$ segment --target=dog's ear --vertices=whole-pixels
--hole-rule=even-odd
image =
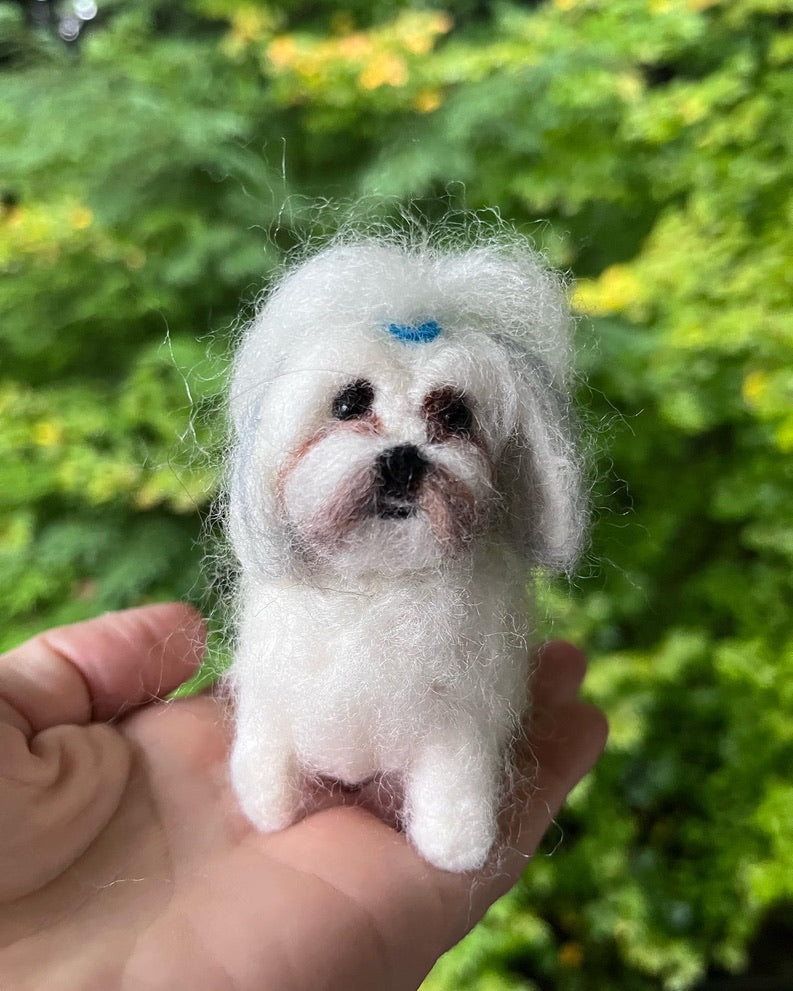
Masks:
[[[259,310],[243,332],[232,364],[228,402],[229,421],[235,435],[241,439],[249,430],[251,423],[257,420],[263,399],[272,380],[276,377],[281,359],[281,345],[272,325],[273,321],[269,317],[269,307],[265,305]]]
[[[580,553],[585,532],[586,514],[581,463],[574,444],[569,403],[562,387],[556,383],[545,361],[513,340],[507,347],[515,392],[514,421],[502,465],[503,478],[501,491],[505,493],[509,529],[515,544],[535,565],[555,571],[570,572]]]
[[[262,472],[257,463],[256,450],[261,418],[261,402],[234,411],[243,418],[235,423],[228,458],[228,473],[226,483],[226,522],[227,532],[238,558],[243,565],[267,574],[272,554],[272,537],[266,532],[262,509],[264,492],[261,484]]]

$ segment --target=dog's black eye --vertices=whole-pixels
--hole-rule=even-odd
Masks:
[[[473,417],[472,412],[461,396],[450,401],[448,405],[439,413],[439,418],[448,432],[456,434],[467,434],[470,430],[473,423]]]
[[[374,399],[374,389],[368,381],[360,379],[343,387],[333,399],[332,408],[332,414],[335,419],[346,420],[362,418],[371,410]]]
[[[425,399],[423,406],[429,429],[429,441],[441,441],[451,436],[469,437],[474,424],[474,418],[470,403],[462,393],[452,388],[443,388],[432,391]]]

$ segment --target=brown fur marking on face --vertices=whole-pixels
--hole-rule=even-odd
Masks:
[[[446,469],[435,465],[426,478],[419,493],[418,507],[426,515],[436,539],[441,543],[448,545],[452,552],[458,551],[486,526],[488,513],[477,501],[469,488]]]
[[[277,472],[275,478],[275,488],[276,504],[282,518],[286,518],[284,503],[284,493],[286,482],[291,474],[306,455],[319,443],[338,430],[365,435],[369,434],[378,435],[381,431],[381,425],[377,417],[371,415],[364,418],[346,421],[335,421],[323,424],[317,431],[298,445],[293,451],[289,452]]]
[[[462,390],[453,386],[441,386],[431,390],[425,397],[422,404],[422,411],[427,424],[427,434],[429,443],[439,443],[453,438],[469,440],[475,432],[476,424],[472,401]]]
[[[368,466],[354,473],[336,492],[311,522],[293,530],[294,541],[304,554],[313,557],[339,548],[349,536],[354,527],[363,520],[371,517],[373,512],[376,477],[373,466]]]
[[[471,443],[489,458],[489,453],[477,419],[476,406],[472,399],[458,387],[449,385],[435,387],[425,396],[421,406],[427,428],[427,439],[430,444],[444,443],[449,444],[460,444]],[[464,401],[472,414],[471,426],[459,432],[450,431],[444,421],[444,412],[449,409],[449,405],[458,400]]]

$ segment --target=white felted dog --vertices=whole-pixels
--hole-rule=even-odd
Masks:
[[[533,566],[567,569],[575,558],[582,531],[579,466],[565,427],[565,381],[569,358],[569,319],[560,283],[521,242],[454,250],[372,239],[331,246],[297,268],[276,287],[244,335],[235,364],[231,401],[234,440],[227,526],[240,566],[240,618],[231,682],[236,702],[236,737],[230,762],[233,785],[245,814],[262,831],[284,828],[302,812],[305,782],[320,775],[354,786],[384,776],[398,778],[404,796],[401,817],[411,841],[427,861],[458,872],[483,866],[496,838],[498,808],[510,751],[527,704],[529,616],[526,588]]]

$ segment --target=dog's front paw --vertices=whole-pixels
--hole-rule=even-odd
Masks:
[[[287,757],[279,758],[270,753],[262,753],[259,749],[239,746],[233,749],[230,764],[231,782],[241,808],[248,820],[261,832],[272,832],[285,828],[293,823],[299,814],[301,802],[300,780]]]
[[[440,869],[452,872],[462,872],[481,869],[486,862],[496,840],[496,825],[494,816],[489,808],[468,808],[462,816],[458,814],[460,810],[450,807],[431,814],[417,815],[415,811],[408,828],[409,838],[420,854],[429,862]]]
[[[472,734],[460,733],[437,741],[417,755],[406,777],[405,814],[408,835],[412,843],[426,860],[444,870],[459,872],[479,869],[484,865],[496,839],[499,780],[497,749],[480,747]]]

